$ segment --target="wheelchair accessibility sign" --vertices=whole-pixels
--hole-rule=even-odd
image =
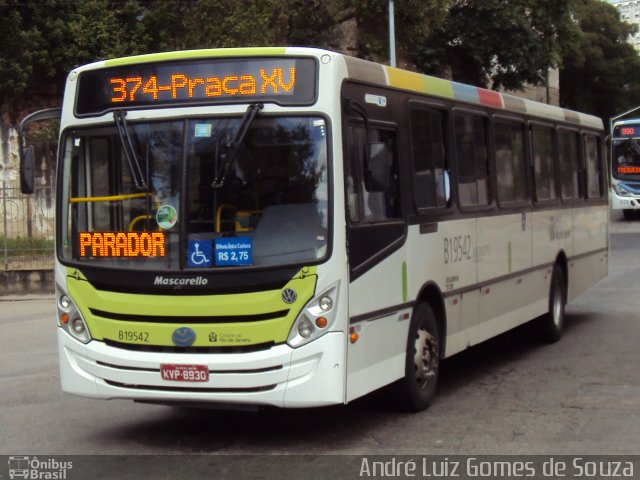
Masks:
[[[187,267],[198,268],[212,267],[212,244],[211,240],[188,240]]]

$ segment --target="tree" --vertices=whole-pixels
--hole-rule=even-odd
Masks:
[[[59,102],[67,73],[75,66],[97,60],[136,54],[182,49],[272,45],[299,45],[323,47],[382,62],[388,60],[388,0],[166,0],[86,0],[79,2],[64,0],[41,0],[37,2],[2,0],[0,4],[0,27],[4,34],[0,49],[0,98],[3,122],[15,123],[22,111]],[[615,8],[600,0],[403,0],[395,2],[396,41],[399,65],[463,82],[494,88],[518,89],[525,84],[544,84],[549,67],[561,65],[561,102],[565,106],[606,116],[640,102],[640,88],[635,81],[640,70],[638,56],[626,40],[634,28],[621,21]]]
[[[422,71],[451,77],[457,81],[495,88],[520,89],[525,84],[544,84],[549,67],[556,65],[560,58],[557,34],[562,25],[569,20],[567,2],[554,0],[454,0],[441,27],[414,48],[414,61]]]
[[[562,65],[560,71],[560,96],[561,106],[591,113],[601,117],[606,123],[611,116],[640,104],[640,85],[637,80],[640,76],[640,59],[638,53],[628,41],[629,36],[636,33],[636,27],[620,20],[619,13],[615,7],[599,0],[572,0],[571,5],[573,19],[562,36],[563,44]]]
[[[404,59],[407,64],[401,66],[410,68],[415,64],[421,71],[426,71],[415,56],[415,51],[425,46],[434,33],[443,28],[443,23],[447,17],[452,0],[403,0],[394,2],[397,57],[400,60]],[[388,0],[356,0],[351,2],[355,7],[358,26],[358,56],[386,63],[389,57],[388,44]]]
[[[22,108],[32,109],[59,102],[67,73],[76,66],[92,61],[143,52],[145,36],[139,20],[143,10],[136,0],[119,1],[99,0],[85,0],[81,2],[70,2],[66,0],[44,0],[36,2],[23,2],[11,0],[0,3],[0,26],[5,34],[0,49],[0,98],[3,121],[15,124]]]

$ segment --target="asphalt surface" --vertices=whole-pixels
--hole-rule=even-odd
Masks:
[[[640,414],[640,221],[627,222],[612,214],[610,276],[569,305],[565,335],[560,342],[550,345],[540,344],[530,323],[443,362],[437,398],[428,410],[414,415],[391,411],[379,395],[372,395],[347,406],[300,410],[268,410],[253,412],[193,410],[140,404],[127,401],[99,401],[70,396],[60,392],[55,335],[54,300],[50,296],[0,297],[0,455],[171,455],[218,454],[315,455],[338,454],[365,455],[576,454],[639,454]]]

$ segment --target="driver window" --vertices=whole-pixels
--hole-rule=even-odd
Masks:
[[[350,125],[348,134],[346,186],[348,214],[352,223],[364,223],[375,222],[398,218],[400,214],[399,201],[398,174],[396,144],[396,135],[394,131],[379,129],[370,129],[370,137],[368,143],[365,127],[360,125]],[[388,172],[389,180],[387,188],[383,191],[370,191],[365,180],[367,165],[367,149],[370,142],[384,142],[392,153],[392,160]]]

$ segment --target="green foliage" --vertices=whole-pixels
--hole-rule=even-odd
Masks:
[[[556,64],[560,56],[557,40],[557,33],[562,23],[568,21],[569,16],[565,1],[549,0],[454,0],[441,27],[414,48],[414,61],[424,71],[442,75],[450,74],[453,79],[461,82],[487,86],[494,88],[520,89],[524,83],[541,84],[545,82],[548,68]]]
[[[452,0],[405,0],[394,2],[397,57],[405,57],[416,63],[415,50],[426,46],[434,33],[442,28]],[[388,45],[388,0],[354,0],[359,27],[359,44],[360,56],[380,61],[385,61],[389,58]]]
[[[5,247],[5,241],[7,250],[9,256],[17,256],[22,255],[26,252],[33,254],[37,253],[38,250],[45,254],[50,255],[54,248],[54,242],[52,239],[33,237],[20,236],[13,238],[8,238],[4,240],[0,246],[3,250]]]
[[[561,104],[566,107],[596,114],[605,120],[614,115],[640,104],[640,85],[637,81],[640,76],[640,59],[638,53],[628,41],[629,36],[636,33],[636,27],[620,20],[619,12],[612,6],[598,0],[572,0],[573,22],[567,25],[562,37],[563,41],[563,55],[560,73],[560,84]]]
[[[12,92],[22,93],[30,81],[34,56],[33,51],[36,44],[36,38],[37,33],[25,28],[18,2],[12,1],[0,3],[0,29],[3,33],[2,50],[0,57],[0,101],[4,102]]]
[[[0,113],[14,119],[25,104],[33,105],[43,96],[61,98],[67,72],[78,65],[101,59],[153,52],[198,48],[274,45],[307,45],[339,50],[361,57],[386,62],[388,58],[388,0],[102,0],[41,0],[34,2],[19,0],[0,0],[0,29],[4,34],[0,46]],[[544,84],[548,67],[561,66],[561,100],[563,105],[604,116],[626,108],[630,102],[640,102],[640,88],[635,81],[640,70],[638,56],[626,40],[634,28],[621,21],[615,9],[601,0],[395,0],[395,15],[397,55],[401,65],[463,82],[495,88],[517,89],[526,84]]]
[[[36,2],[24,2],[11,0],[0,3],[0,26],[5,34],[0,49],[0,100],[4,110],[19,110],[18,98],[24,95],[27,102],[31,96],[47,95],[60,97],[66,74],[77,65],[104,58],[141,53],[139,46],[144,44],[144,30],[139,18],[142,13],[142,6],[135,0],[120,1],[98,0],[85,0],[81,2],[71,2],[67,0],[43,0]]]
[[[277,43],[298,46],[313,46],[335,50],[342,48],[339,30],[345,21],[355,18],[355,10],[348,0],[287,0],[278,2],[279,6],[273,27],[277,34]]]
[[[273,33],[269,27],[274,6],[271,0],[256,2],[249,0],[199,0],[188,12],[188,23],[184,35],[184,43],[186,48],[214,48],[269,45],[273,43],[274,37]]]

